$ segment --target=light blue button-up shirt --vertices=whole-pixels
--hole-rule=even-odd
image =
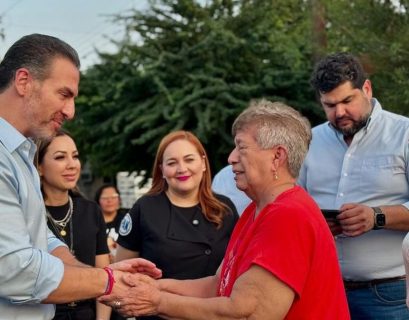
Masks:
[[[236,208],[239,215],[241,215],[246,207],[250,204],[252,200],[242,191],[236,187],[236,183],[234,179],[234,174],[232,170],[232,166],[228,165],[219,171],[215,176],[212,183],[212,188],[214,192],[229,197],[234,204]]]
[[[33,164],[33,159],[36,149],[35,143],[26,138],[5,120],[0,117],[0,319],[51,319],[54,314],[54,305],[40,304],[51,292],[57,288],[63,278],[64,268],[61,260],[49,254],[55,248],[64,244],[53,235],[47,228],[45,210],[40,188],[39,176]]]
[[[367,205],[371,207],[385,205],[402,205],[409,209],[409,119],[383,110],[377,99],[372,99],[373,109],[368,125],[354,135],[353,140],[349,147],[345,142],[342,134],[337,131],[327,122],[318,126],[313,129],[313,137],[310,148],[301,170],[298,183],[306,189],[322,209],[339,209],[343,203],[358,203]],[[367,280],[400,276],[405,274],[401,250],[401,245],[407,231],[383,230],[374,230],[357,237],[348,237],[341,235],[336,240],[339,260],[344,279],[351,280]]]

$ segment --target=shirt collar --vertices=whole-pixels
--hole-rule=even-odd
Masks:
[[[378,100],[376,98],[372,98],[371,101],[372,106],[372,110],[370,116],[364,129],[367,131],[368,130],[372,127],[374,122],[379,118],[382,110],[382,107]]]
[[[14,127],[8,122],[4,119],[0,117],[0,141],[10,153],[14,152],[21,144],[28,140],[29,140],[31,145],[33,142],[28,139],[24,136]]]

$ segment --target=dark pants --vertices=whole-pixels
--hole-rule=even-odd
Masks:
[[[56,313],[53,320],[96,320],[95,305],[95,300],[86,300],[88,301],[77,302],[75,307],[68,304],[60,304],[56,306]]]
[[[113,310],[112,309],[110,320],[124,320],[128,318],[123,317],[119,314]]]

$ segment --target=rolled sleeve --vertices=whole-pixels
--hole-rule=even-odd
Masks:
[[[64,272],[64,266],[61,260],[43,251],[36,249],[21,250],[18,254],[10,255],[5,268],[2,268],[0,276],[1,277],[0,296],[7,297],[10,302],[14,304],[31,303],[41,303],[41,301],[48,297],[50,293],[56,289],[62,280]],[[0,262],[3,266],[3,261]]]
[[[58,247],[63,246],[68,248],[68,246],[54,235],[48,228],[47,230],[47,250],[49,253],[56,249]]]
[[[64,272],[64,267],[62,261],[48,253],[48,249],[62,245],[60,241],[54,237],[49,237],[46,223],[44,203],[41,196],[36,189],[33,181],[29,179],[31,173],[27,170],[19,170],[10,159],[2,157],[0,152],[0,218],[3,222],[0,232],[0,298],[13,304],[32,303],[39,303],[57,288],[62,279]],[[16,158],[16,162],[21,160]]]

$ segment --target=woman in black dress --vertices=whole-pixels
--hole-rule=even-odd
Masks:
[[[68,246],[72,254],[82,263],[97,267],[103,267],[109,265],[109,252],[106,237],[106,229],[103,217],[97,204],[82,197],[76,188],[81,169],[81,165],[78,152],[74,140],[66,133],[60,130],[54,138],[37,141],[38,148],[36,157],[37,167],[41,180],[42,191],[47,211],[47,217],[49,229]],[[105,320],[109,319],[111,309],[97,302],[93,299],[82,301],[76,301],[66,304],[57,305],[54,319],[61,320],[93,320],[98,319]]]
[[[186,279],[194,279],[214,275],[222,260],[231,234],[238,219],[238,215],[234,205],[227,197],[213,193],[211,189],[211,178],[210,167],[206,153],[200,141],[192,133],[184,131],[177,131],[169,134],[163,138],[159,146],[153,168],[152,186],[149,192],[139,199],[130,211],[122,220],[119,234],[116,259],[121,260],[134,257],[143,257],[155,263],[163,272],[163,278]],[[157,317],[146,317],[150,319],[161,319]]]

